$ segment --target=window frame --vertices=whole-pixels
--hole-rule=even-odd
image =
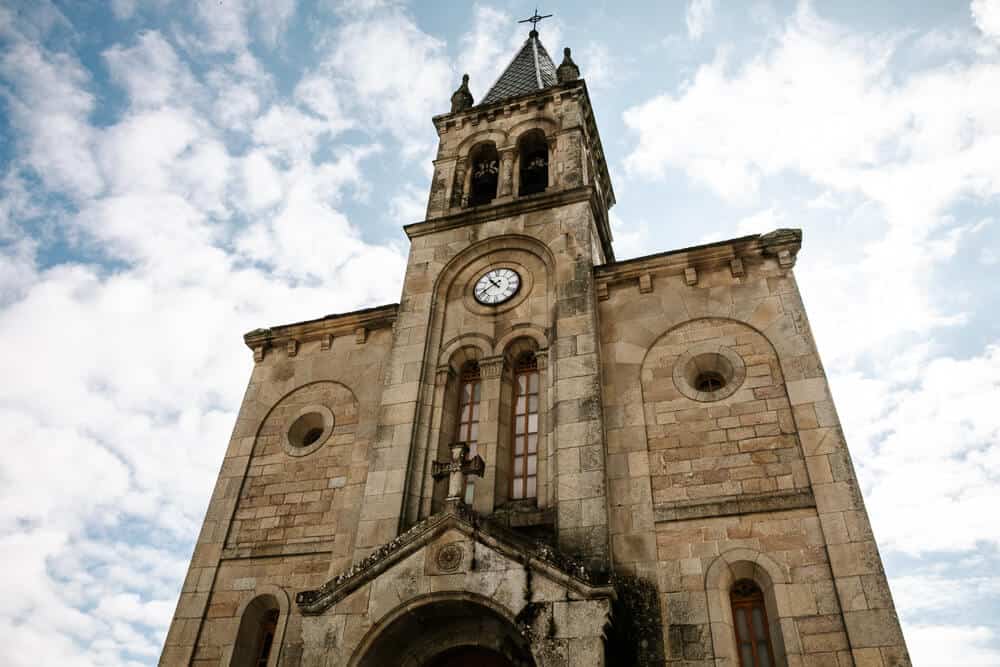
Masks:
[[[482,392],[483,386],[480,368],[477,362],[472,361],[466,363],[459,376],[458,395],[458,410],[456,424],[456,442],[466,442],[469,448],[468,457],[473,458],[478,454],[479,428],[481,422],[482,400]],[[471,476],[467,479],[463,497],[467,505],[471,504],[474,498],[474,489],[475,485]],[[465,402],[466,395],[470,396],[469,401]],[[472,438],[473,432],[475,426],[475,439]],[[469,387],[468,394],[465,387]]]
[[[524,501],[537,500],[539,485],[538,476],[539,470],[541,411],[541,376],[537,361],[537,356],[533,353],[528,353],[519,358],[514,369],[514,373],[510,449],[510,472],[509,497],[510,501]],[[524,447],[522,454],[518,455],[518,435],[523,436]],[[529,460],[534,456],[535,467],[534,474],[529,474]],[[519,415],[518,404],[523,395],[525,411]],[[534,452],[530,452],[530,435],[535,435]],[[523,432],[518,433],[518,419],[523,419]],[[521,393],[521,377],[525,378],[525,394]],[[534,478],[534,491],[529,494],[530,479]],[[531,432],[531,416],[535,417],[535,430]],[[535,410],[530,411],[531,398],[535,398]],[[520,496],[516,489],[520,482]],[[518,459],[523,460],[519,469]]]
[[[775,667],[777,659],[771,638],[771,632],[763,590],[756,582],[750,579],[740,579],[733,583],[729,593],[733,622],[732,629],[736,644],[737,661],[740,667]],[[748,664],[744,661],[742,648],[744,644],[750,644],[752,664]],[[754,610],[759,611],[763,633],[754,631]],[[759,648],[761,644],[765,646],[769,657],[767,666],[761,662]],[[749,635],[746,639],[740,636],[740,623],[741,613],[745,623],[745,627]],[[737,588],[752,589],[751,593],[738,593]]]

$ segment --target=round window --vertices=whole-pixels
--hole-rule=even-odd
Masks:
[[[723,399],[735,393],[745,378],[745,366],[741,358],[730,349],[709,344],[694,347],[679,357],[674,366],[673,377],[675,385],[682,394],[696,401],[714,401]]]
[[[291,421],[285,433],[285,448],[287,453],[296,456],[308,454],[322,445],[328,438],[332,432],[334,423],[333,416],[329,409],[324,406],[309,406],[299,411]]]

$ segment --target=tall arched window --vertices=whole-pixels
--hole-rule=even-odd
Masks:
[[[470,197],[469,202],[472,207],[490,203],[496,196],[499,176],[499,156],[495,145],[491,142],[477,145],[471,152]]]
[[[539,413],[539,375],[536,356],[532,353],[524,353],[518,358],[515,368],[513,430],[512,439],[511,500],[517,500],[537,497],[537,480]]]
[[[458,426],[456,441],[468,443],[469,449],[469,457],[477,456],[478,433],[480,417],[481,388],[480,371],[478,363],[474,361],[468,361],[463,367],[460,378]],[[474,484],[470,475],[467,482],[465,490],[465,503],[471,505],[474,497]]]
[[[530,130],[519,141],[519,196],[528,195],[545,191],[548,186],[548,147],[545,135],[541,130]]]
[[[275,640],[280,612],[276,598],[272,595],[260,595],[247,606],[242,617],[233,651],[231,663],[231,667],[268,667],[270,661],[277,648]]]
[[[759,586],[750,579],[741,579],[734,583],[730,591],[734,627],[741,667],[771,667],[775,664],[763,594]]]

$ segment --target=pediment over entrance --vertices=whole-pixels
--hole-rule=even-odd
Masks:
[[[491,659],[519,667],[539,667],[603,665],[605,634],[615,590],[596,574],[547,545],[535,543],[475,515],[463,507],[454,506],[413,527],[319,589],[299,593],[295,599],[302,614],[303,664],[348,665],[359,667],[382,664],[388,655],[395,656],[393,664],[421,667],[450,664],[463,656],[496,654]]]

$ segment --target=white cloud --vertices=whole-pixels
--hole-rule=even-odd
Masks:
[[[158,654],[187,561],[189,540],[197,533],[251,361],[238,336],[251,328],[396,300],[404,258],[396,248],[369,244],[338,207],[347,196],[368,191],[360,165],[379,145],[334,146],[339,133],[356,123],[338,104],[338,90],[307,77],[289,98],[271,104],[268,78],[250,54],[241,54],[201,75],[224,85],[205,84],[162,33],[146,32],[103,53],[113,80],[127,95],[127,107],[111,122],[97,128],[89,118],[96,105],[88,74],[72,56],[55,54],[21,35],[0,62],[17,137],[15,162],[0,183],[0,340],[20,353],[6,357],[4,373],[24,381],[0,383],[0,438],[31,454],[0,460],[0,544],[9,561],[0,578],[0,592],[18,599],[0,612],[0,622],[19,629],[4,650],[6,664],[123,665],[152,661]],[[64,261],[44,269],[36,264],[38,244],[25,226],[42,218],[69,246],[109,264]],[[243,129],[239,151],[226,144],[226,132]],[[217,114],[220,102],[239,101],[233,114]],[[137,532],[147,535],[150,547],[128,544]],[[71,204],[53,204],[48,195],[70,196]],[[321,144],[334,158],[319,157]]]
[[[948,665],[977,666],[994,666],[1000,664],[1000,651],[988,645],[996,641],[996,632],[987,626],[961,626],[908,624],[903,627],[914,666],[920,667],[942,667]]]
[[[685,21],[689,37],[693,40],[699,40],[705,33],[713,19],[715,10],[714,5],[714,0],[690,0],[685,17]]]
[[[972,0],[971,5],[971,11],[975,24],[984,35],[995,40],[1000,41],[1000,4],[994,0]]]

